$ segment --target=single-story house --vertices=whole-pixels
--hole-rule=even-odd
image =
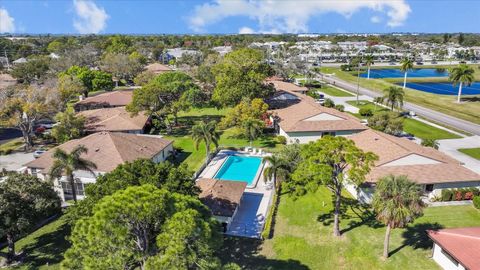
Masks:
[[[275,80],[275,77],[274,77],[267,79],[265,82],[273,84],[274,88],[278,91],[282,90],[285,91],[292,92],[300,94],[306,94],[308,90],[308,88],[303,86],[299,86],[292,83],[279,80]]]
[[[120,91],[111,91],[83,99],[73,105],[76,112],[81,111],[101,108],[122,107],[127,105],[132,102],[133,94],[133,90],[124,90]]]
[[[173,70],[169,67],[165,65],[158,63],[154,63],[147,65],[145,68],[145,70],[151,72],[155,74],[160,74],[165,72],[169,72]]]
[[[432,259],[437,263],[445,270],[480,270],[480,227],[468,227],[466,228],[461,228],[443,229],[435,231],[433,230],[428,230],[427,233],[430,238],[434,243]]]
[[[44,180],[49,178],[48,173],[54,162],[53,154],[57,148],[69,152],[77,146],[82,145],[88,149],[87,153],[82,155],[83,158],[95,163],[97,167],[94,171],[94,175],[86,171],[75,171],[74,175],[76,183],[77,198],[84,199],[84,185],[91,183],[95,183],[97,175],[105,174],[115,169],[118,165],[138,159],[150,159],[157,163],[165,161],[173,152],[173,141],[165,139],[160,136],[123,133],[117,132],[98,132],[79,139],[71,140],[52,149],[43,154],[38,158],[24,165],[27,169],[27,172]],[[70,184],[64,176],[58,179],[54,179],[54,187],[59,195],[64,201],[72,198],[72,189]]]
[[[111,108],[105,108],[82,111],[77,114],[77,115],[85,117],[85,128],[88,133],[103,131],[122,132],[142,134],[148,126],[150,122],[150,117],[143,112],[139,112],[137,115],[133,116],[128,112],[126,111],[125,107],[113,107]]]
[[[196,181],[196,185],[201,189],[201,193],[199,195],[200,200],[210,209],[213,215],[222,225],[224,229],[225,233],[234,218],[241,203],[243,193],[248,183],[241,181],[229,181],[206,178],[201,178]]]
[[[282,108],[271,110],[272,117],[272,121],[276,130],[279,135],[286,137],[288,143],[307,143],[311,141],[315,141],[326,135],[337,136],[349,136],[367,129],[367,127],[360,123],[355,117],[332,108],[328,108],[316,103],[313,98],[286,90],[278,91],[272,98],[266,101],[270,107],[283,107]]]
[[[379,158],[367,176],[365,187],[360,189],[357,193],[353,187],[347,188],[350,192],[360,200],[367,202],[371,199],[372,192],[376,182],[382,177],[390,175],[405,175],[410,179],[420,185],[427,196],[431,199],[435,197],[440,197],[442,189],[473,187],[480,187],[480,175],[462,166],[460,162],[433,148],[422,146],[405,138],[401,138],[386,134],[382,132],[369,129],[348,137],[356,143],[356,146],[365,151],[369,151],[375,153]]]

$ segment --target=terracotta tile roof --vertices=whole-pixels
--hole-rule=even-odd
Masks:
[[[427,232],[430,238],[444,250],[448,252],[451,256],[463,265],[467,270],[480,270],[480,227],[465,228],[442,229],[437,231],[429,230]]]
[[[241,181],[229,181],[205,178],[202,178],[197,180],[196,184],[201,190],[199,197],[202,202],[209,207],[214,215],[219,216],[223,216],[232,217],[236,209],[240,203],[243,193],[248,183]]]
[[[420,184],[430,184],[448,182],[452,182],[475,181],[480,180],[480,176],[472,171],[464,167],[456,160],[435,149],[421,146],[407,139],[393,136],[374,130],[369,129],[350,136],[349,139],[353,140],[358,147],[365,151],[369,151],[378,155],[379,159],[367,177],[367,182],[375,182],[380,178],[391,174],[398,175],[406,175],[412,180]],[[389,165],[389,163],[412,155],[419,156],[433,161],[432,164],[400,165]]]
[[[65,151],[70,151],[75,147],[79,145],[84,145],[89,151],[81,157],[96,163],[98,172],[110,172],[122,163],[142,158],[152,158],[169,145],[173,143],[173,141],[162,138],[158,136],[144,135],[115,132],[98,132],[82,138],[69,141],[54,148],[41,155],[39,158],[25,164],[25,167],[42,169],[44,172],[48,172],[53,163],[53,153],[57,147]]]
[[[77,114],[83,116],[87,119],[85,124],[87,131],[93,132],[104,131],[125,131],[142,130],[147,122],[149,117],[143,112],[138,113],[136,116],[131,116],[129,112],[126,111],[125,107],[114,107],[110,108],[105,108],[83,111],[82,111]]]
[[[112,91],[89,97],[74,104],[75,108],[80,106],[87,107],[108,107],[125,106],[129,104],[132,100],[133,92],[132,90],[125,90],[121,91]]]
[[[282,90],[294,92],[304,92],[308,90],[308,88],[307,87],[299,86],[289,82],[286,82],[278,80],[265,80],[269,83],[273,84],[276,90]]]
[[[157,74],[164,72],[171,71],[173,70],[169,67],[165,65],[158,63],[154,63],[147,65],[145,68],[146,70],[156,74]]]
[[[368,129],[363,125],[354,117],[346,113],[341,112],[335,109],[322,106],[316,103],[314,99],[308,96],[282,89],[285,92],[296,95],[301,101],[283,109],[272,110],[271,112],[279,116],[280,118],[279,126],[286,132],[296,132],[319,131],[335,131],[358,130]],[[304,120],[320,114],[324,112],[325,114],[340,118],[339,120],[328,120],[302,121]]]

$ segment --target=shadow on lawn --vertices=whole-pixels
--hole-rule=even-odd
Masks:
[[[384,226],[377,221],[374,212],[370,209],[368,205],[360,204],[356,199],[350,198],[342,197],[342,201],[340,209],[340,224],[346,220],[348,223],[347,227],[340,230],[342,234],[354,229],[360,226],[365,225],[374,228],[378,228]],[[323,225],[327,226],[333,224],[334,220],[334,209],[333,209],[327,213],[318,216],[317,221],[322,222]],[[336,197],[332,196],[332,204],[334,201]]]
[[[56,230],[51,232],[47,234],[43,234],[39,237],[35,238],[34,242],[22,248],[22,250],[25,255],[23,266],[28,266],[29,268],[36,269],[47,264],[51,265],[60,263],[63,259],[63,255],[70,246],[70,244],[65,238],[66,235],[70,235],[71,228],[66,222]]]
[[[404,238],[402,245],[391,251],[390,250],[389,256],[393,255],[405,247],[410,245],[414,249],[428,249],[432,247],[433,243],[428,236],[426,230],[438,230],[443,228],[442,224],[436,223],[422,223],[408,226],[402,234],[403,240]]]
[[[282,269],[289,270],[308,270],[309,268],[296,260],[286,260],[270,259],[260,254],[262,240],[256,239],[234,237],[225,237],[224,244],[218,255],[221,259],[223,263],[228,263],[233,262],[238,264],[243,269],[272,270]]]

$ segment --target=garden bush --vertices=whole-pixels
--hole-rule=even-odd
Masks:
[[[345,107],[343,107],[345,106],[341,104],[337,104],[336,106],[335,104],[335,109],[336,109],[341,112],[344,112]]]
[[[278,143],[281,144],[285,145],[287,142],[287,141],[286,137],[279,135],[281,136],[277,136],[276,138]]]
[[[371,108],[360,108],[359,113],[360,115],[365,117],[369,117],[373,115],[373,112]]]
[[[441,193],[441,197],[442,201],[451,201],[453,196],[453,192],[451,190],[447,189],[443,189]]]
[[[472,200],[474,196],[473,193],[474,192],[469,191],[467,192],[466,192],[464,196],[464,200]]]
[[[325,100],[323,106],[330,108],[336,107],[335,106],[335,105],[334,101],[328,98],[326,99]]]
[[[476,196],[475,198],[474,196],[473,203],[473,204],[475,207],[476,208],[480,210],[480,196]]]
[[[463,198],[462,191],[460,190],[455,190],[454,193],[455,194],[454,197],[456,201],[460,201],[464,199]]]

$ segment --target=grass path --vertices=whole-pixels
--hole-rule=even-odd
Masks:
[[[332,86],[323,86],[325,87],[314,89],[321,92],[325,94],[330,96],[341,97],[350,97],[354,96],[354,95],[348,92]]]

